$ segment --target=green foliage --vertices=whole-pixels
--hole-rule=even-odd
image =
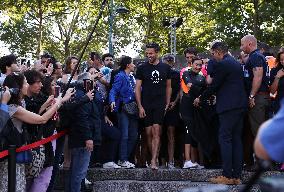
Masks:
[[[259,40],[266,42],[272,46],[279,46],[284,44],[284,0],[278,0],[166,0],[115,0],[115,6],[124,5],[130,10],[130,14],[120,14],[115,16],[114,33],[117,38],[114,48],[116,53],[125,48],[127,45],[132,44],[134,49],[143,53],[143,44],[154,41],[161,45],[163,53],[169,52],[169,35],[170,29],[162,26],[162,22],[164,18],[175,17],[182,17],[184,21],[182,26],[177,29],[177,51],[180,55],[187,46],[196,46],[198,50],[203,51],[207,49],[209,42],[215,39],[222,39],[229,44],[230,48],[235,49],[239,49],[240,38],[248,33],[256,35]],[[77,0],[73,1],[63,0],[2,0],[0,4],[0,10],[3,14],[8,16],[8,20],[0,22],[0,40],[11,46],[10,50],[18,53],[22,55],[27,52],[32,52],[35,56],[44,50],[51,52],[58,58],[62,60],[69,55],[79,55],[87,37],[92,28],[99,11],[101,0]],[[108,26],[109,6],[104,12],[94,36],[87,49],[87,53],[94,50],[101,52],[108,49]]]

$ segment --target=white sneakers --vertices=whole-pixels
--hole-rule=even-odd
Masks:
[[[118,169],[122,167],[113,162],[108,162],[103,164],[103,168],[110,169],[114,168],[112,169]]]
[[[123,161],[125,162],[119,161],[118,160],[118,165],[122,167],[120,168],[127,168],[127,169],[131,168],[135,168],[135,165],[131,163],[128,161]]]
[[[183,168],[184,169],[196,169],[197,168],[199,164],[195,163],[192,163],[190,159],[189,161],[185,161]]]
[[[92,183],[88,180],[85,178],[85,185],[91,185]]]
[[[113,169],[128,168],[135,168],[135,165],[131,163],[128,161],[123,161],[125,162],[120,161],[119,160],[117,164],[113,162],[108,162],[103,164],[103,168],[109,169]]]
[[[198,165],[196,169],[204,169],[205,167],[197,163],[196,164]]]

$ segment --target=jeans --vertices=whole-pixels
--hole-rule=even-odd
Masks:
[[[243,156],[242,139],[242,134],[244,114],[245,110],[241,109],[235,109],[233,110],[227,111],[223,113],[219,114],[220,125],[219,132],[219,141],[221,152],[223,172],[223,176],[230,178],[240,178],[242,171]]]
[[[53,192],[56,179],[59,172],[59,166],[61,162],[62,158],[63,149],[65,140],[65,136],[62,136],[56,140],[56,148],[55,152],[53,168],[52,173],[51,179],[49,185],[47,189],[47,192]]]
[[[121,135],[119,149],[119,160],[123,161],[127,161],[134,148],[136,144],[138,132],[138,120],[128,115],[124,112],[123,111],[117,113],[118,119],[118,129],[121,131]]]
[[[85,147],[81,147],[79,148],[75,148],[71,149],[71,161],[70,172],[69,185],[67,191],[65,188],[65,191],[70,192],[80,192],[82,179],[84,179],[87,173],[88,168],[90,160],[91,153],[88,151],[87,151]]]
[[[104,158],[103,162],[114,162],[117,152],[120,140],[120,138],[121,134],[119,129],[114,126],[111,126],[108,124],[103,120],[102,121],[102,134],[105,139],[104,146]]]

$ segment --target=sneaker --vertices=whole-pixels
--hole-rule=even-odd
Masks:
[[[119,160],[118,159],[117,165],[121,166],[123,163],[123,161]]]
[[[85,178],[85,185],[92,185],[92,183],[88,180]]]
[[[110,168],[118,169],[122,167],[113,162],[108,162],[103,164],[103,168],[108,169],[112,169]]]
[[[230,185],[235,185],[235,180],[233,179],[228,178],[224,176],[216,176],[218,177],[211,178],[210,177],[209,182],[211,182],[215,184],[219,184]]]
[[[133,164],[128,161],[124,161],[120,166],[123,168],[135,168],[135,165]]]
[[[204,169],[205,167],[197,163],[193,163],[197,165],[198,166],[194,169]]]
[[[175,169],[174,163],[173,162],[169,162],[168,165],[168,169]]]
[[[95,163],[93,164],[92,164],[88,167],[93,168],[102,168],[102,164],[100,163]]]
[[[194,163],[191,162],[191,160],[187,161],[184,163],[183,169],[187,169],[196,168],[198,165]]]

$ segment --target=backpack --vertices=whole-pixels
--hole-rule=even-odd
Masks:
[[[14,125],[8,113],[2,110],[0,110],[0,152],[8,149],[9,145],[14,145],[17,147],[19,147],[23,145],[23,137],[22,135]]]

